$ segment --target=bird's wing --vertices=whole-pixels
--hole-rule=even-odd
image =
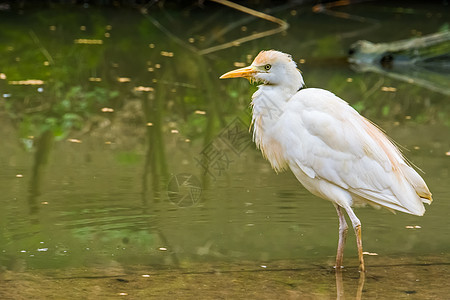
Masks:
[[[422,202],[431,201],[431,194],[422,178],[406,163],[399,151],[379,129],[369,121],[360,115],[344,101],[327,91],[319,89],[305,89],[297,93],[289,102],[277,125],[284,130],[282,138],[287,160],[301,169],[307,176],[326,180],[348,191],[355,196],[389,208],[409,213],[421,215],[425,212]]]

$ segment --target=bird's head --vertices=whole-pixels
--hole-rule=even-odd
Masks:
[[[242,77],[246,78],[251,82],[262,83],[266,85],[277,85],[295,88],[297,90],[304,85],[303,79],[299,70],[289,54],[286,54],[279,51],[271,50],[266,51],[261,51],[256,57],[250,66],[234,70],[226,73],[221,76],[220,79]]]

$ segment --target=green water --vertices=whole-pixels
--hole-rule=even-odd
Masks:
[[[412,4],[408,7],[381,2],[332,9],[345,15],[312,13],[311,6],[287,6],[272,10],[273,14],[289,23],[288,31],[203,56],[196,52],[249,34],[275,28],[274,24],[210,3],[203,8],[195,6],[175,9],[150,6],[148,10],[65,7],[12,9],[0,12],[0,120],[2,145],[0,152],[0,297],[6,299],[42,299],[118,297],[125,292],[129,297],[188,298],[325,298],[336,297],[336,281],[332,270],[337,243],[337,215],[331,203],[310,195],[289,172],[276,174],[251,142],[249,101],[255,89],[244,80],[219,81],[220,75],[242,64],[247,65],[260,50],[274,48],[292,54],[302,72],[308,86],[331,90],[379,125],[404,148],[405,156],[424,171],[423,176],[433,194],[434,201],[423,217],[366,208],[354,209],[362,222],[364,251],[379,254],[366,257],[367,274],[363,292],[366,297],[442,298],[448,295],[450,227],[450,108],[448,96],[380,74],[356,72],[345,60],[348,46],[360,38],[376,42],[388,42],[434,32],[449,24],[449,14],[441,5]],[[344,256],[346,297],[354,297],[358,284],[356,242],[350,232]]]

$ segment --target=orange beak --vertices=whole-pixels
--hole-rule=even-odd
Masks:
[[[249,79],[250,78],[257,72],[255,68],[253,66],[249,66],[247,67],[246,67],[234,70],[226,73],[221,76],[220,75],[220,79],[230,78],[234,78],[241,77]]]

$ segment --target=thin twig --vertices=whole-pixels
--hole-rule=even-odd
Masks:
[[[39,49],[43,55],[44,55],[51,65],[55,64],[54,63],[54,61],[52,57],[45,47],[42,44],[37,36],[33,30],[29,30],[31,31],[29,33],[33,41],[39,48]]]
[[[258,33],[252,34],[248,36],[231,41],[226,43],[201,50],[198,52],[201,56],[207,54],[239,45],[243,43],[264,37],[276,34],[286,30],[290,27],[288,23],[278,18],[246,7],[227,0],[210,0],[212,1],[232,8],[257,17],[280,25],[280,27],[266,31]]]

